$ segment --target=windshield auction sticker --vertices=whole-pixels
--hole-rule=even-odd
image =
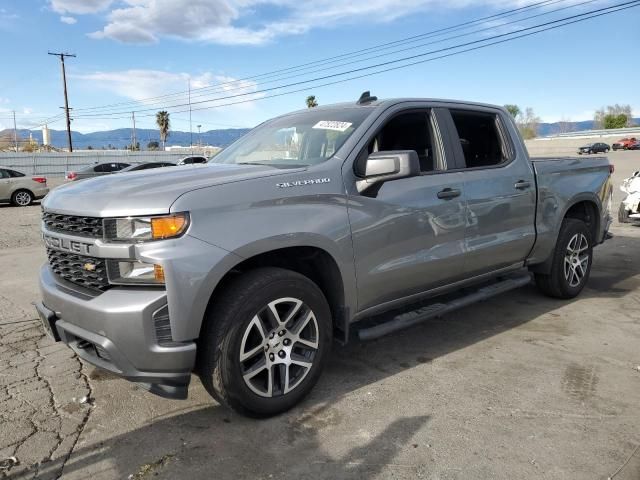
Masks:
[[[318,129],[331,130],[335,131],[344,132],[353,124],[349,122],[336,121],[320,121],[311,128]]]

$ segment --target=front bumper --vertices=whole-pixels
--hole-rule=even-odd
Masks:
[[[42,294],[42,304],[39,309],[42,317],[43,311],[50,314],[52,326],[62,341],[73,349],[79,357],[96,366],[135,382],[153,393],[170,398],[186,398],[192,371],[195,365],[196,347],[194,341],[176,342],[170,346],[159,346],[153,315],[167,305],[166,290],[151,287],[141,288],[112,288],[97,296],[82,292],[56,277],[46,264],[40,271],[40,286]]]

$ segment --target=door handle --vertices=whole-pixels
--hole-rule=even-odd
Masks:
[[[460,196],[461,192],[460,190],[456,189],[449,188],[445,188],[437,193],[437,197],[440,199],[451,199]]]
[[[519,181],[515,183],[514,187],[517,189],[521,190],[526,189],[530,187],[530,182],[528,181],[519,180]]]

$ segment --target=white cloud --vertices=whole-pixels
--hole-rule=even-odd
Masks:
[[[72,77],[84,83],[85,88],[104,90],[132,100],[141,101],[148,105],[160,108],[173,105],[183,104],[187,102],[188,97],[186,92],[190,81],[192,92],[192,101],[197,102],[227,93],[239,94],[255,92],[258,88],[256,82],[246,81],[239,81],[233,78],[208,72],[192,76],[186,73],[176,73],[156,70],[135,69],[129,70],[72,75]],[[257,94],[240,97],[250,99],[256,98]],[[170,92],[182,92],[178,95],[166,96]],[[202,92],[197,89],[212,87],[212,89]],[[125,108],[115,107],[106,110],[121,110]],[[160,96],[165,96],[159,99],[152,99]]]
[[[314,28],[334,26],[338,24],[389,22],[401,17],[437,8],[458,8],[478,3],[471,0],[405,0],[401,2],[394,0],[369,0],[365,2],[346,2],[342,0],[316,0],[312,2],[297,0],[121,0],[118,7],[108,12],[106,25],[100,30],[89,34],[93,38],[102,39],[107,38],[126,43],[155,43],[165,36],[184,40],[226,44],[262,44],[280,36],[302,34]],[[279,15],[266,21],[255,14],[259,7],[275,7]],[[519,4],[519,0],[483,0],[483,3],[494,5]],[[50,0],[56,3],[79,3],[80,0]],[[88,3],[110,4],[112,2],[94,0]]]
[[[60,19],[61,22],[67,24],[71,25],[77,23],[77,19],[73,17],[67,16],[61,16]]]
[[[100,12],[106,10],[113,2],[113,0],[50,0],[50,4],[53,11],[60,14],[91,14]]]

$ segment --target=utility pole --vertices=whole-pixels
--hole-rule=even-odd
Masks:
[[[197,125],[198,131],[198,146],[201,147],[201,138],[200,134],[201,130],[201,124]]]
[[[135,116],[135,112],[132,112],[133,131],[132,132],[132,150],[135,150],[136,148],[137,143],[136,140],[136,131]]]
[[[14,134],[14,139],[15,151],[17,154],[18,150],[17,133],[16,122],[15,109],[13,112]]]
[[[76,57],[76,54],[62,53],[48,52],[49,55],[57,56],[61,59],[62,77],[63,81],[64,93],[66,120],[68,141],[68,147],[70,152],[73,152],[73,146],[72,146],[70,117],[68,101],[67,86],[66,82],[65,61],[65,57]]]

